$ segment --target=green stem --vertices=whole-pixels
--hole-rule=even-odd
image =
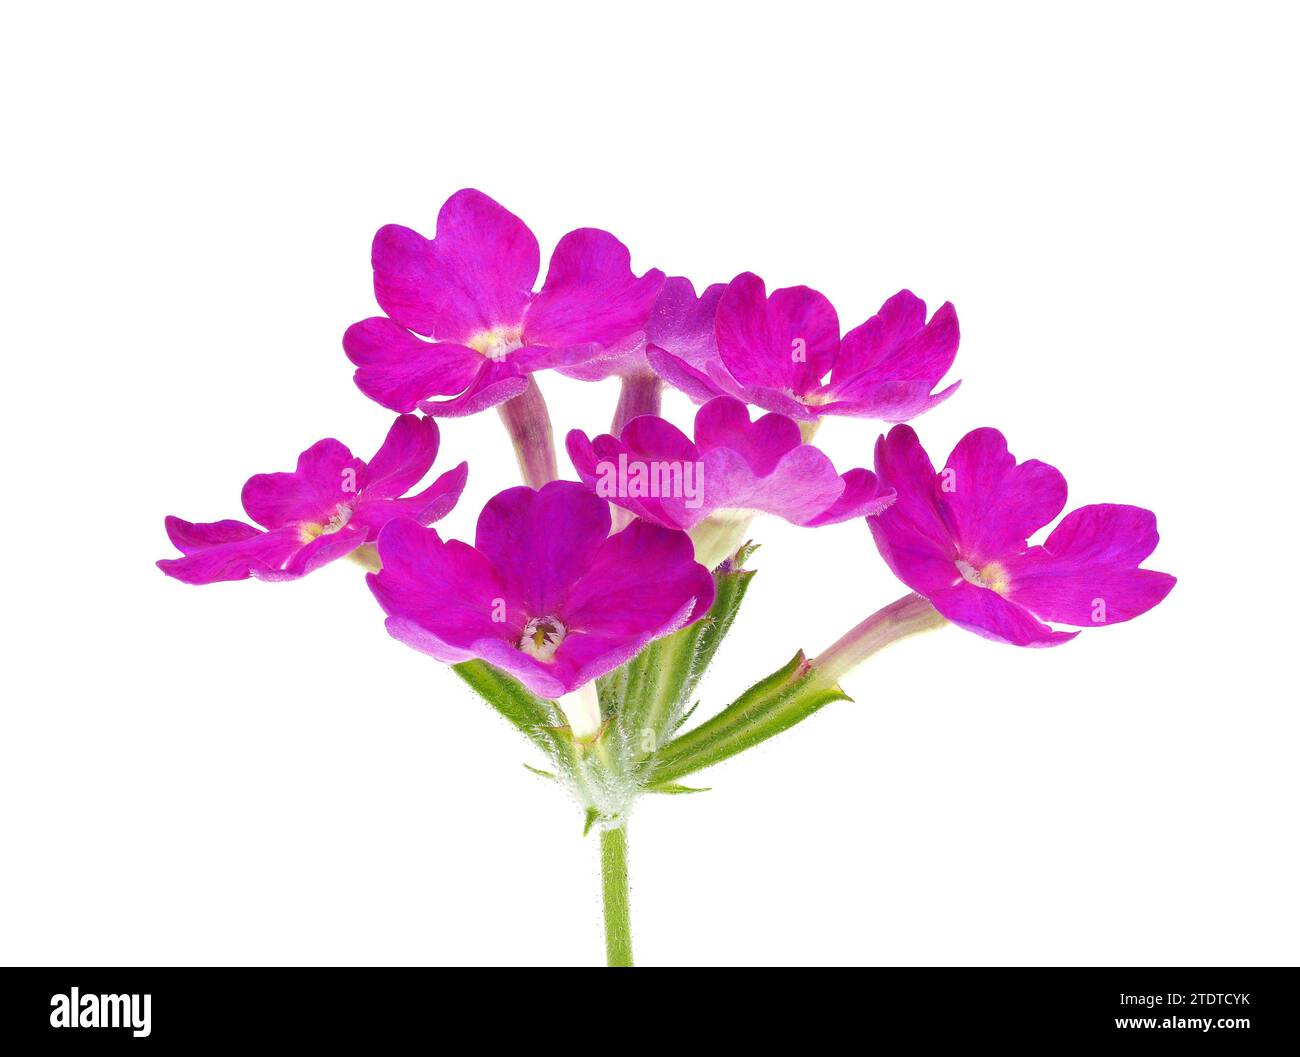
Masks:
[[[600,840],[604,916],[606,939],[607,964],[611,967],[628,967],[633,966],[628,881],[626,823],[618,828],[602,829]]]
[[[684,776],[713,765],[773,737],[806,718],[832,701],[847,699],[837,685],[820,683],[801,651],[788,664],[752,687],[725,709],[704,723],[671,742],[659,753],[649,780],[649,788],[675,783]]]
[[[911,594],[887,606],[858,625],[820,655],[808,661],[801,651],[785,666],[747,690],[737,700],[710,719],[665,745],[657,754],[648,787],[671,786],[681,778],[751,748],[811,716],[831,701],[848,699],[837,683],[840,677],[882,649],[904,637],[944,625],[946,621],[921,595]]]
[[[452,670],[484,699],[492,707],[548,755],[555,756],[557,749],[562,746],[555,732],[562,719],[548,703],[536,697],[514,678],[481,660],[476,659],[453,665]]]

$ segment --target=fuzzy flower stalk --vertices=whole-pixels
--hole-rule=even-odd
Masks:
[[[951,398],[959,383],[944,383],[960,344],[956,310],[947,302],[934,311],[905,289],[845,334],[831,301],[806,285],[773,290],[750,272],[707,286],[651,268],[635,274],[627,246],[603,229],[573,228],[554,245],[542,281],[540,243],[524,222],[482,192],[466,188],[442,204],[432,237],[396,224],[380,228],[371,247],[374,295],[381,313],[348,326],[342,340],[357,389],[396,416],[376,454],[364,461],[333,437],[308,446],[291,471],[255,474],[242,489],[244,519],[163,522],[177,553],[156,563],[167,576],[189,585],[241,580],[291,581],[325,568],[364,570],[376,617],[395,641],[428,657],[431,675],[414,692],[438,686],[437,666],[446,666],[527,741],[539,779],[577,803],[583,834],[597,834],[607,965],[633,965],[627,823],[640,797],[705,793],[692,776],[768,741],[846,696],[841,681],[893,643],[953,624],[995,644],[1055,648],[1085,630],[1125,623],[1153,609],[1170,594],[1175,577],[1143,567],[1159,541],[1153,512],[1126,504],[1088,504],[1066,513],[1065,477],[1046,462],[1017,460],[995,428],[975,429],[962,438],[939,470],[906,422]],[[871,542],[907,593],[871,613],[855,599],[842,605],[845,634],[813,656],[796,647],[774,672],[761,659],[748,688],[727,704],[714,700],[709,668],[733,631],[756,574],[750,566],[765,517],[812,531],[835,524],[857,533],[864,558]],[[492,457],[477,464],[492,486],[470,534],[442,528],[467,483],[465,462],[431,476],[441,443],[438,424],[494,408],[502,421],[524,484],[493,478]],[[548,370],[585,384],[618,379],[617,402],[582,401],[583,419],[563,434],[570,467],[559,465],[543,385]],[[826,416],[891,423],[866,468],[874,426],[840,454],[812,442]],[[798,605],[839,606],[817,581],[799,594]],[[683,429],[670,414],[678,390],[699,406]],[[730,646],[734,663],[753,666],[756,650]],[[827,559],[825,583],[840,572]]]

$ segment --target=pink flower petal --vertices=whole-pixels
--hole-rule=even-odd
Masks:
[[[1018,466],[1002,434],[993,428],[980,428],[965,435],[954,449],[941,476],[940,501],[945,520],[963,558],[976,567],[1024,549],[1027,538],[1059,515],[1066,501],[1067,489],[1063,476],[1054,467],[1032,459]]]
[[[440,475],[429,487],[410,497],[392,501],[409,506],[411,517],[422,525],[433,524],[445,517],[456,505],[466,484],[468,472],[468,463],[464,461]]]
[[[380,530],[391,520],[404,517],[426,526],[441,520],[456,504],[464,488],[468,470],[467,463],[463,462],[436,479],[430,487],[411,497],[390,499],[375,499],[366,491],[350,517],[349,526],[363,529],[369,542],[375,540]]]
[[[815,517],[802,523],[809,527],[816,527],[843,522],[858,517],[871,517],[879,514],[892,505],[896,498],[896,493],[893,489],[882,486],[876,475],[865,469],[855,468],[842,475],[843,491],[838,499]]]
[[[628,662],[657,635],[651,633],[602,635],[590,631],[580,630],[569,633],[550,666],[536,665],[548,670],[535,676],[531,673],[519,676],[528,686],[532,677],[534,686],[546,686],[540,680],[547,675],[555,681],[553,690],[544,696],[555,697],[571,692]],[[667,634],[684,625],[686,621],[684,616],[664,623],[662,634]],[[684,608],[689,609],[692,603],[686,602]]]
[[[372,591],[388,618],[388,629],[395,638],[451,664],[479,655],[474,651],[481,640],[498,639],[514,648],[526,620],[485,556],[473,548],[454,540],[443,542],[436,531],[405,519],[388,521],[379,535],[378,546],[382,569],[366,577]]]
[[[1009,582],[1008,597],[1044,619],[1082,627],[1124,622],[1146,612],[1162,601],[1176,583],[1174,576],[1137,567],[1153,551],[1158,540],[1154,513],[1139,507],[1111,504],[1083,506],[1065,517],[1041,547],[1031,547],[1026,553],[1002,559]]]
[[[706,288],[697,298],[690,280],[683,277],[671,277],[666,279],[652,312],[645,326],[646,342],[696,367],[717,356],[715,325],[717,308],[727,284],[714,284]]]
[[[379,230],[372,251],[376,299],[389,317],[417,333],[436,336],[439,340],[467,344],[475,335],[498,328],[519,326],[537,277],[540,260],[538,242],[522,221],[480,191],[465,189],[450,197],[439,212],[435,239],[427,240],[414,231],[394,225]]]
[[[284,571],[285,564],[304,544],[295,526],[264,533],[253,529],[254,535],[234,538],[231,530],[214,527],[238,523],[226,522],[194,525],[177,518],[168,518],[168,533],[185,553],[185,557],[160,560],[156,564],[168,576],[192,585],[247,579],[251,576],[266,580],[292,579],[301,574]],[[210,540],[210,545],[198,546],[200,540]]]
[[[1059,646],[1075,637],[1079,632],[1058,632],[1037,620],[1026,610],[1004,598],[996,592],[961,580],[955,586],[927,594],[931,604],[946,618],[964,628],[988,639],[1025,647]]]
[[[823,295],[807,287],[782,288],[766,298],[763,280],[750,272],[734,278],[720,298],[715,322],[719,355],[729,372],[741,385],[801,395],[815,389],[830,369],[839,345],[839,324],[834,308]]]
[[[558,697],[624,663],[649,641],[705,614],[715,591],[711,574],[693,561],[690,537],[640,522],[610,538],[608,505],[574,482],[553,482],[537,492],[527,488],[510,489],[491,500],[479,520],[478,549],[449,542],[405,519],[390,521],[379,534],[380,572],[367,577],[373,592],[388,616],[387,628],[395,638],[450,664],[476,656],[512,674],[541,696]],[[518,648],[529,619],[553,617],[565,630],[553,657],[543,660]]]
[[[525,653],[513,644],[497,639],[483,639],[475,644],[473,654],[515,677],[530,691],[541,698],[554,700],[576,689],[581,685],[567,660],[562,655],[564,651],[563,646],[551,662],[543,662]]]
[[[601,435],[592,440],[579,430],[572,430],[566,438],[566,449],[581,481],[601,498],[655,524],[671,528],[688,528],[697,521],[682,510],[682,504],[659,496],[633,495],[629,482],[633,476],[645,471],[646,456],[632,449],[621,440],[610,435]]]
[[[350,522],[339,530],[322,534],[311,540],[297,550],[285,565],[285,571],[294,578],[304,576],[333,561],[348,555],[367,541],[367,534],[364,528]]]
[[[800,446],[782,456],[770,473],[760,477],[741,454],[728,448],[714,448],[704,454],[704,513],[722,509],[756,510],[775,515],[796,524],[806,524],[834,503],[843,493],[844,485],[829,458],[817,448]]]
[[[242,496],[244,509],[253,520],[269,529],[300,523],[325,524],[335,517],[341,506],[349,506],[356,500],[358,487],[366,465],[337,440],[325,438],[300,454],[295,472],[258,474],[246,481]]]
[[[761,386],[745,385],[726,389],[727,394],[739,397],[748,403],[766,410],[792,419],[798,422],[815,422],[823,416],[825,409],[821,406],[810,406],[798,397],[792,396],[789,392]],[[710,364],[710,374],[716,377],[718,373]]]
[[[955,309],[949,302],[940,307],[927,327],[925,302],[905,289],[884,303],[877,314],[845,335],[831,375],[834,382],[846,381],[867,372],[877,381],[929,379],[936,383],[951,366],[956,353],[960,335]]]
[[[875,469],[882,486],[896,490],[897,497],[891,507],[867,521],[881,555],[897,577],[914,590],[929,597],[932,592],[953,585],[961,579],[955,564],[957,553],[939,501],[939,483],[930,459],[911,427],[899,425],[877,441],[875,456]]]
[[[693,367],[684,360],[668,353],[659,347],[651,345],[646,348],[647,359],[654,372],[665,382],[683,392],[696,403],[703,403],[715,397],[723,395],[727,390],[718,385],[704,372]]]
[[[433,334],[436,311],[435,290],[435,266],[430,240],[410,228],[394,224],[381,227],[372,241],[371,260],[374,276],[374,289],[376,300],[387,316],[403,327],[427,336]]]
[[[609,365],[600,345],[585,344],[555,348],[544,345],[529,345],[509,353],[509,360],[519,371],[529,373],[552,368],[561,369],[574,368],[578,371],[592,363],[594,358],[599,359]]]
[[[611,519],[608,504],[577,482],[553,481],[537,491],[525,486],[507,489],[488,501],[477,522],[476,547],[493,566],[512,599],[518,599],[531,616],[555,615],[573,585],[586,569],[592,552],[610,532]]]
[[[481,364],[477,375],[469,387],[454,399],[441,401],[421,400],[417,407],[427,415],[443,417],[464,417],[498,405],[524,392],[528,385],[528,378],[508,358],[499,362],[481,358]]]
[[[601,456],[597,452],[592,441],[582,430],[570,430],[566,437],[566,450],[580,478],[584,481],[594,482],[598,473],[598,469]]]
[[[583,575],[572,585],[561,612],[570,630],[621,640],[631,649],[624,659],[636,653],[646,643],[704,615],[712,603],[716,586],[710,571],[693,560],[693,545],[686,533],[638,521],[598,544]],[[618,666],[623,660],[610,662],[606,671]]]
[[[915,431],[910,426],[899,425],[878,439],[875,450],[875,468],[881,482],[898,490],[898,499],[880,523],[898,523],[908,531],[923,538],[950,557],[955,556],[950,533],[939,503],[939,484],[935,470]]]
[[[433,420],[412,415],[402,415],[395,420],[378,452],[368,463],[360,481],[361,487],[368,499],[391,499],[402,495],[422,479],[434,463],[439,446],[439,431]]]
[[[431,396],[459,394],[474,382],[485,362],[484,357],[474,350],[458,344],[424,341],[387,318],[373,317],[355,324],[346,331],[343,342],[346,354],[357,367],[354,377],[357,386],[367,396],[391,410],[410,412],[423,400]]]
[[[591,354],[592,346],[576,346],[564,359],[545,365],[553,367],[563,376],[582,381],[599,381],[612,376],[622,377],[643,376],[653,373],[646,360],[644,336],[638,332],[609,347],[601,347],[595,354]]]
[[[664,280],[663,273],[653,268],[639,278],[631,272],[629,250],[610,233],[595,229],[578,229],[563,236],[552,255],[545,283],[527,311],[524,323],[524,344],[546,346],[557,349],[588,345],[589,357],[642,331]]]
[[[814,410],[825,416],[835,415],[870,418],[890,423],[900,423],[916,417],[932,409],[955,393],[961,383],[956,381],[938,393],[931,393],[932,386],[930,382],[902,381],[873,382],[865,377],[851,381],[840,387],[828,387],[824,392],[835,395],[831,402],[814,406]]]
[[[677,428],[658,416],[640,416],[627,424],[620,439],[605,434],[592,441],[579,431],[570,432],[566,446],[582,481],[602,497],[660,526],[689,530],[719,508],[768,512],[799,525],[827,524],[881,511],[893,498],[892,490],[881,489],[875,475],[862,469],[840,476],[824,452],[802,443],[797,423],[773,413],[751,423],[745,404],[726,396],[708,402],[696,415],[694,444]]]
[[[1078,508],[1065,516],[1051,533],[1043,546],[1045,552],[1062,560],[1084,565],[1107,565],[1119,568],[1135,568],[1153,553],[1159,541],[1155,513],[1143,508],[1118,504],[1094,504]]]
[[[638,457],[670,461],[694,461],[699,459],[700,452],[687,435],[665,419],[652,415],[643,415],[633,419],[624,427],[621,438],[627,450]]]
[[[944,303],[927,325],[925,318],[925,303],[905,289],[888,300],[876,315],[844,336],[829,383],[824,389],[823,413],[870,417],[892,422],[904,421],[932,408],[956,390],[956,382],[937,395],[931,392],[953,364],[961,335],[952,303]]]
[[[717,448],[727,448],[742,454],[756,475],[764,476],[770,473],[785,454],[799,447],[802,441],[798,423],[780,414],[768,414],[751,423],[748,410],[743,402],[728,396],[712,400],[699,409],[694,422],[695,440],[702,452]]]
[[[240,542],[262,535],[262,530],[243,522],[235,520],[226,520],[210,523],[191,523],[175,516],[168,516],[165,520],[165,529],[170,540],[182,554],[189,554],[196,551],[223,544]]]
[[[702,362],[711,356],[716,357],[713,322],[717,300],[723,288],[720,284],[711,287],[697,300],[690,280],[680,277],[666,279],[646,324],[645,329],[579,363],[555,365],[561,374],[580,380],[595,381],[611,376],[630,377],[654,373],[647,356],[652,347],[673,356],[683,355],[691,362]]]
[[[700,451],[681,430],[660,417],[647,415],[632,419],[624,428],[620,439],[605,436],[597,440],[596,446],[607,465],[615,462],[619,453],[627,454],[627,471],[618,496],[606,496],[609,500],[660,526],[675,529],[689,529],[707,516],[711,509],[703,489],[707,484]]]

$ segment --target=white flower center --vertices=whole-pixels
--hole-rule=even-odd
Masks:
[[[529,619],[518,642],[518,649],[544,663],[552,662],[556,652],[566,636],[566,629],[558,619],[549,616]]]
[[[331,518],[325,523],[307,523],[302,525],[301,532],[303,542],[308,542],[321,536],[337,533],[346,526],[352,515],[352,506],[345,504],[340,504]]]
[[[468,346],[490,360],[497,361],[503,360],[512,352],[522,347],[522,333],[520,327],[498,327],[476,334],[467,342]]]
[[[1008,585],[1008,579],[1004,569],[998,562],[990,562],[978,570],[969,563],[960,558],[955,560],[956,567],[961,576],[968,582],[976,586],[1003,594]]]
[[[322,535],[331,534],[338,532],[347,524],[350,519],[352,512],[352,508],[345,505],[340,505],[337,509],[335,515],[322,527]]]

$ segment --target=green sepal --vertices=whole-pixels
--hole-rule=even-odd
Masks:
[[[563,724],[563,718],[552,705],[528,691],[518,680],[481,660],[476,659],[452,665],[452,670],[490,705],[535,744],[549,755],[553,755],[557,744],[555,729]]]
[[[542,777],[551,781],[558,781],[558,777],[555,773],[529,765],[525,762],[522,766],[527,770],[538,776]]]
[[[671,783],[686,775],[713,765],[780,733],[811,715],[832,701],[850,699],[836,684],[826,684],[808,664],[801,650],[785,665],[746,691],[730,705],[712,718],[666,745],[658,755],[648,781],[649,786]]]
[[[674,734],[689,721],[699,707],[700,702],[697,700],[690,708],[685,710],[681,717],[667,733],[670,735]]]
[[[626,684],[616,718],[625,756],[631,762],[653,755],[663,735],[665,727],[673,721],[681,687],[689,677],[693,659],[693,626],[651,643],[626,665]]]
[[[608,720],[618,713],[625,698],[631,661],[612,672],[598,678],[596,684],[602,719]]]
[[[685,631],[694,632],[693,662],[691,670],[678,692],[680,706],[693,694],[723,640],[731,629],[755,572],[742,567],[744,562],[758,548],[756,544],[747,543],[730,559],[715,571],[716,594],[714,603],[705,618]],[[686,718],[681,716],[676,725]]]
[[[594,808],[590,807],[586,809],[583,832],[584,837],[588,835],[596,822],[600,817],[600,812]]]
[[[631,767],[638,770],[683,723],[689,714],[686,705],[734,621],[755,571],[741,568],[745,559],[758,548],[748,543],[714,572],[715,599],[707,614],[694,624],[647,646],[627,664],[597,681],[603,716],[616,717],[622,755]]]
[[[668,782],[649,786],[646,791],[650,793],[673,795],[701,793],[710,791],[712,787],[693,787],[673,782]]]

